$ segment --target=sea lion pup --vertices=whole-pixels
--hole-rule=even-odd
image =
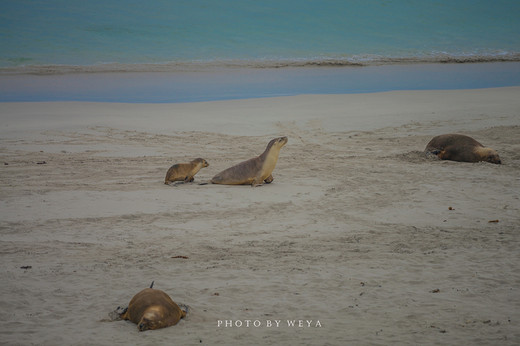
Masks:
[[[124,320],[129,320],[137,324],[139,331],[152,330],[171,326],[177,324],[181,318],[186,317],[186,312],[181,309],[165,292],[153,288],[153,281],[150,288],[143,289],[132,298],[127,309],[122,312],[119,316]]]
[[[425,149],[425,153],[431,153],[436,155],[443,160],[449,160],[463,162],[477,162],[484,161],[497,164],[501,164],[501,160],[497,152],[491,148],[485,147],[480,143],[474,139],[468,136],[459,134],[445,134],[434,137],[427,145]]]
[[[208,167],[209,165],[207,161],[201,158],[197,158],[189,163],[181,163],[172,165],[168,170],[165,177],[165,184],[168,184],[172,182],[177,181],[192,182],[194,179],[194,175],[199,172],[200,169],[204,167]]]
[[[281,137],[273,139],[269,142],[264,152],[259,156],[240,163],[225,170],[217,174],[211,179],[211,183],[216,184],[241,185],[247,185],[256,186],[260,185],[264,182],[269,183],[273,181],[272,173],[277,162],[280,150],[288,141],[288,137]]]

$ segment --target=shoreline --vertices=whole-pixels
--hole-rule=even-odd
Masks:
[[[441,64],[398,64],[371,66],[324,67],[240,68],[214,68],[191,71],[163,72],[116,72],[49,74],[38,75],[28,74],[0,74],[0,102],[42,102],[65,101],[152,103],[177,103],[303,95],[304,94],[344,94],[373,93],[396,90],[445,90],[474,89],[516,86],[520,85],[520,62],[491,62],[493,63]]]
[[[520,62],[520,53],[506,53],[498,55],[487,56],[469,55],[453,56],[440,54],[436,57],[425,58],[413,57],[381,57],[369,55],[343,59],[339,58],[303,59],[281,59],[245,60],[187,61],[156,63],[101,63],[89,65],[57,65],[49,64],[0,67],[0,75],[53,75],[95,73],[147,73],[156,72],[167,73],[190,72],[208,72],[220,70],[253,69],[252,70],[294,68],[361,67],[401,65],[461,64],[497,63]]]

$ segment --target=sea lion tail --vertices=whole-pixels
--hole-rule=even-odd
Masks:
[[[150,288],[153,288],[154,282],[153,280],[150,286]]]

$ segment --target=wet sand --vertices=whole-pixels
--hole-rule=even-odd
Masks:
[[[51,66],[35,67],[25,66],[19,70],[0,69],[0,102],[42,102],[55,101],[149,103],[193,102],[319,94],[345,94],[382,92],[400,90],[447,90],[489,88],[517,86],[520,79],[520,62],[505,62],[475,63],[456,64],[422,63],[357,66],[341,66],[271,67],[223,66],[210,64],[178,65],[122,65],[114,64],[87,66]]]

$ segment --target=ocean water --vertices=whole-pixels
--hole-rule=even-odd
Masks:
[[[147,64],[204,63],[221,64],[232,63],[268,66],[318,64],[352,64],[383,63],[403,60],[428,62],[469,60],[480,61],[520,60],[520,1],[510,0],[277,0],[154,0],[143,1],[122,0],[1,0],[0,5],[0,67],[16,67],[36,65],[68,65],[79,66],[107,64]]]
[[[199,80],[204,84],[219,83],[215,73],[231,70],[238,82],[236,89],[242,89],[240,82],[244,77],[234,73],[237,69],[285,70],[281,75],[292,76],[285,68],[317,67],[326,68],[414,64],[477,62],[513,62],[514,72],[503,85],[518,85],[518,63],[520,59],[520,1],[512,0],[220,0],[152,0],[145,1],[123,0],[0,0],[0,92],[0,101],[23,100],[23,78],[16,81],[20,91],[17,96],[7,97],[5,91],[14,95],[17,89],[6,86],[6,75],[25,74],[58,76],[62,74],[100,72],[141,72],[174,73],[169,80],[182,90],[181,84]],[[251,97],[238,91],[232,95],[210,95],[206,93],[206,98],[195,95],[161,98],[164,102],[193,99],[213,99]],[[377,80],[373,86],[330,88],[323,82],[323,92],[348,92],[379,91]],[[261,81],[266,75],[265,88],[257,94],[269,94],[278,73],[259,74],[248,71]],[[348,78],[360,72],[333,71],[329,69],[318,76],[320,82],[328,78],[333,82],[338,74]],[[98,90],[101,96],[109,91],[102,81],[90,78],[91,83],[102,83],[90,91],[83,89],[83,94]],[[488,83],[476,81],[476,87],[496,86],[492,80]],[[274,95],[294,94],[289,87]],[[382,88],[415,88],[413,84]],[[452,86],[432,82],[431,88]],[[60,83],[62,77],[53,77],[51,83]],[[204,73],[208,79],[201,81],[199,73]],[[315,84],[316,80],[306,79],[306,83]],[[48,99],[61,99],[59,94]],[[451,71],[445,71],[448,80]]]

